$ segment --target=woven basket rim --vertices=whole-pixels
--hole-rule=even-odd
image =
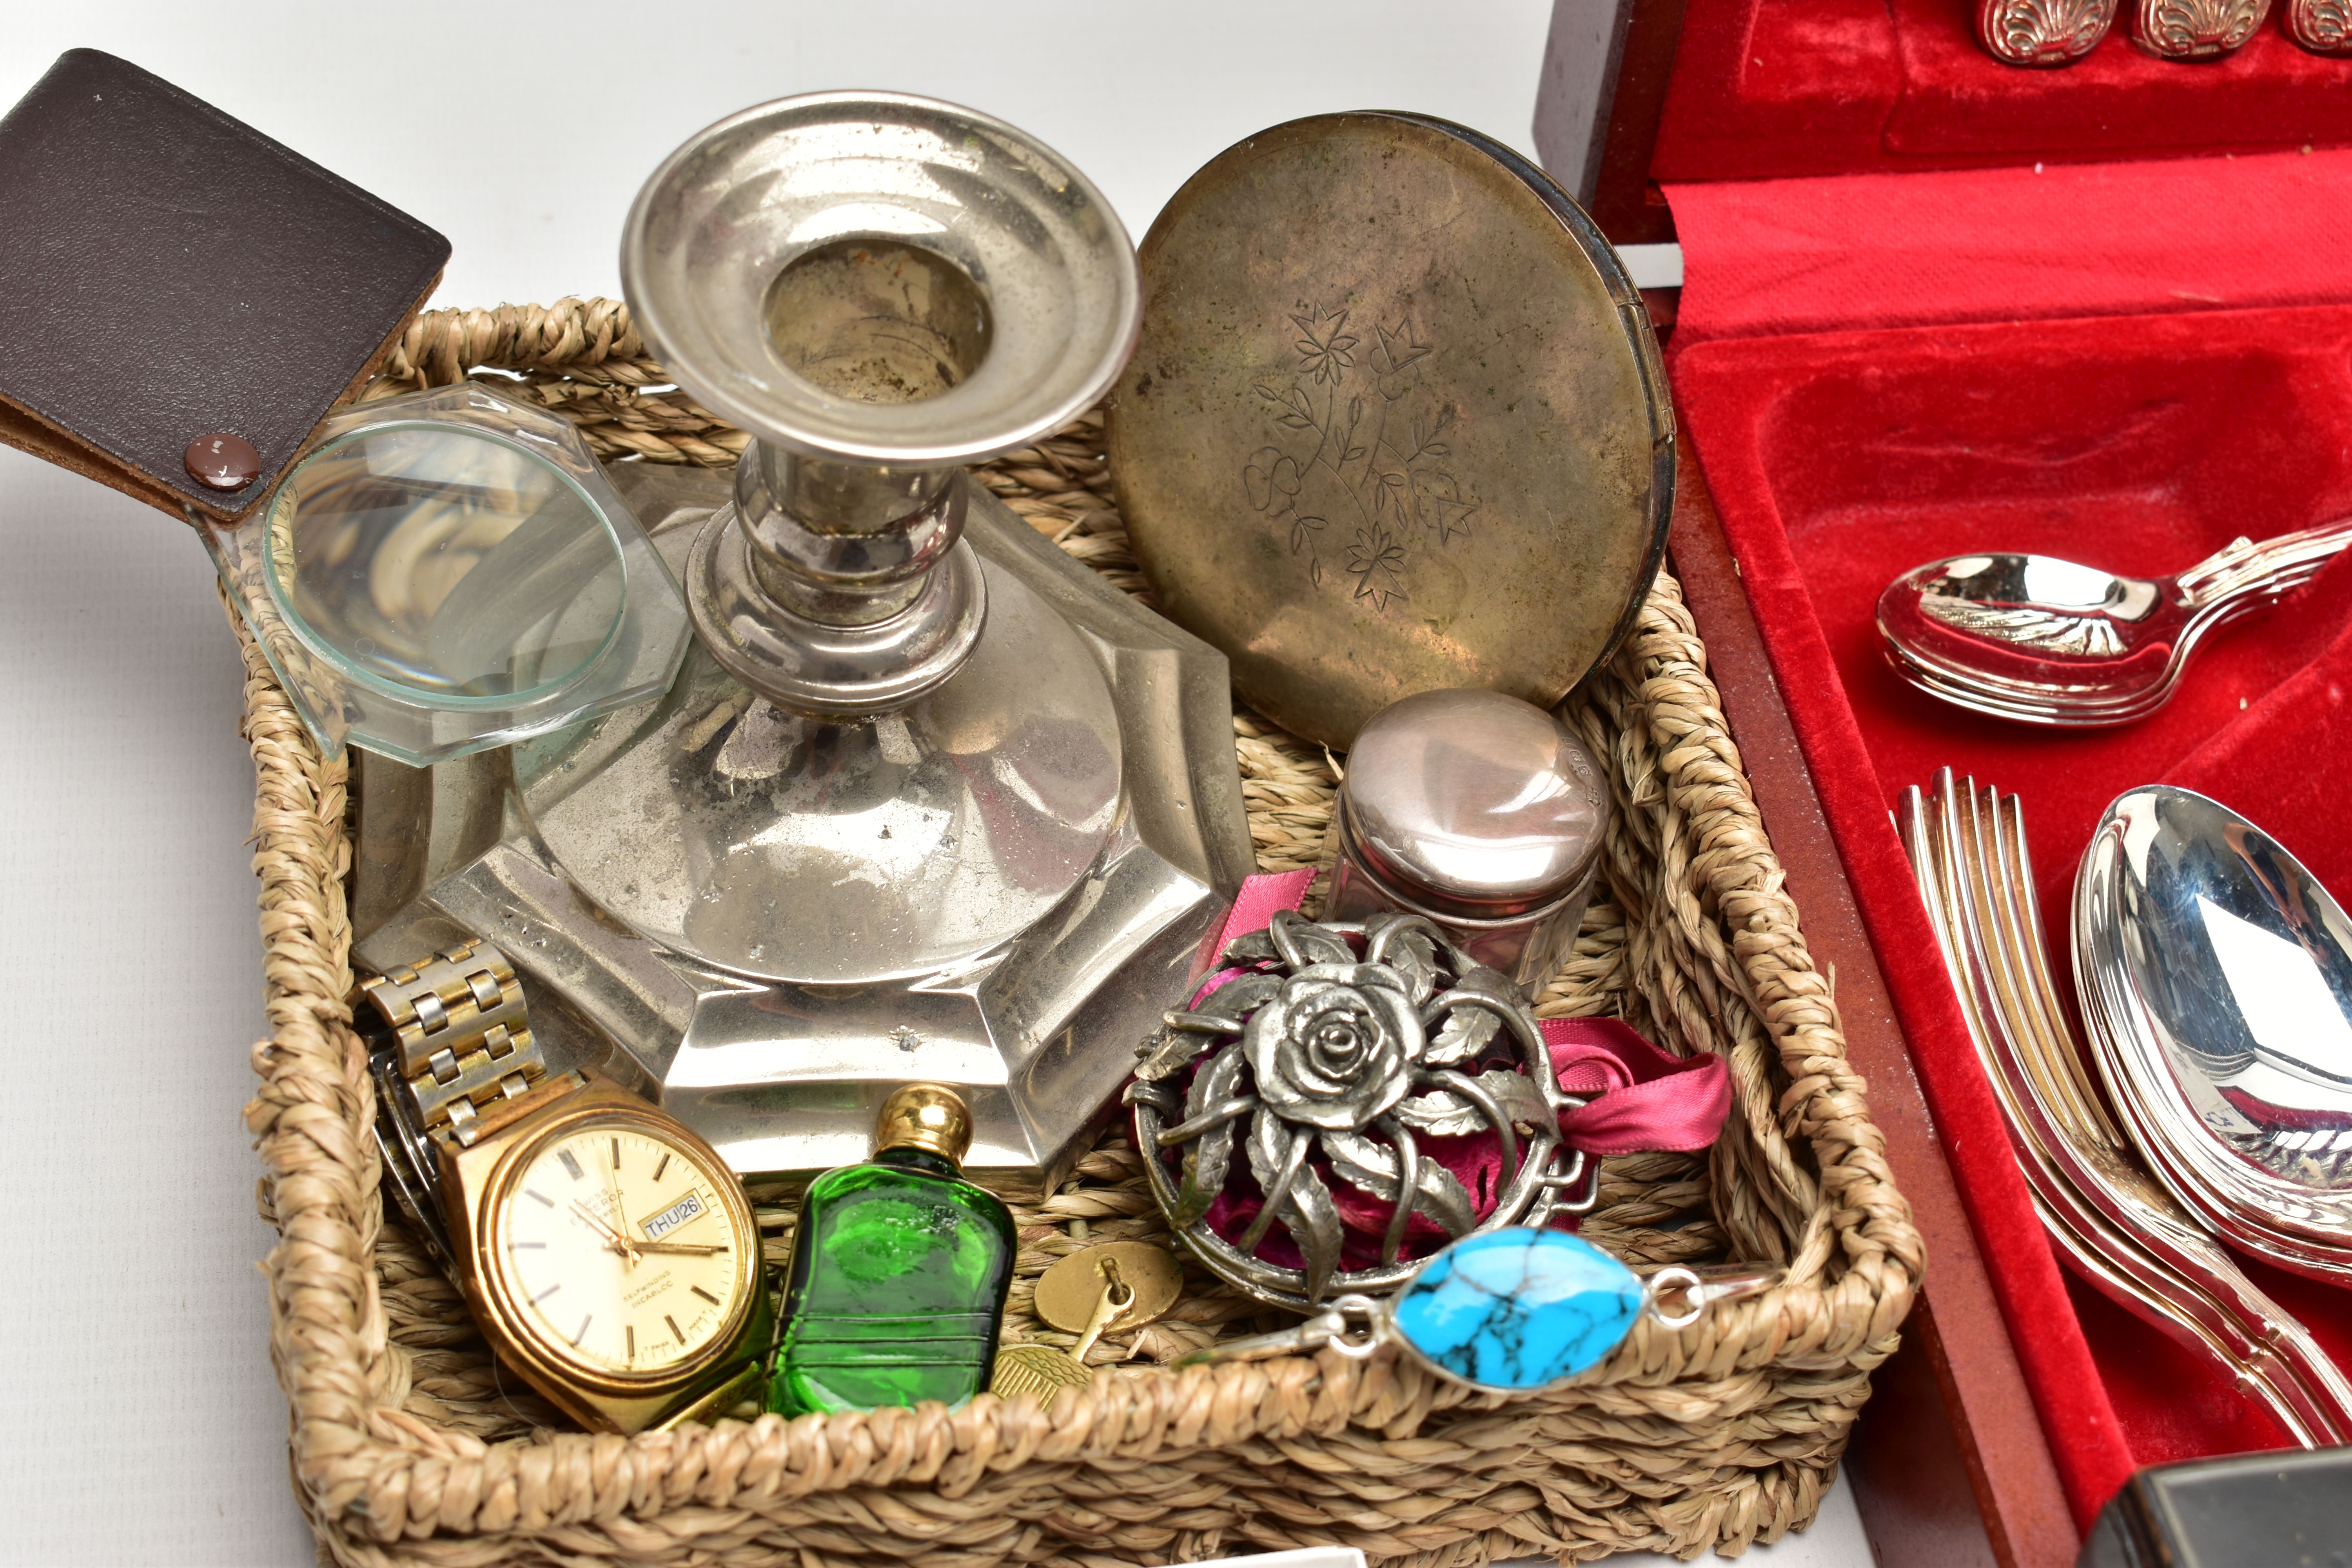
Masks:
[[[593,1522],[612,1540],[682,1510],[725,1510],[754,1521],[815,1497],[899,1489],[952,1504],[1026,1467],[1118,1467],[1192,1452],[1318,1441],[1405,1442],[1437,1411],[1512,1411],[1512,1401],[1463,1391],[1385,1355],[1360,1362],[1328,1353],[1194,1369],[1129,1368],[1057,1400],[1050,1413],[984,1395],[950,1413],[935,1405],[614,1437],[562,1431],[489,1443],[400,1409],[406,1373],[392,1348],[374,1267],[380,1224],[372,1094],[343,999],[350,988],[344,764],[322,760],[234,611],[247,666],[247,735],[257,766],[256,845],[271,1037],[254,1048],[262,1088],[246,1114],[266,1164],[262,1205],[282,1235],[269,1257],[275,1362],[291,1404],[296,1489],[329,1551],[344,1562],[475,1561],[491,1539],[516,1543]],[[1889,1353],[1919,1284],[1921,1247],[1844,1050],[1829,978],[1814,971],[1672,574],[1662,574],[1639,631],[1617,663],[1646,714],[1665,776],[1650,780],[1697,847],[1659,878],[1674,889],[1667,922],[1730,982],[1686,1002],[1689,1028],[1726,1039],[1724,1018],[1746,1008],[1777,1052],[1777,1067],[1733,1056],[1736,1135],[1759,1149],[1794,1136],[1815,1169],[1789,1169],[1780,1201],[1794,1207],[1788,1282],[1675,1331],[1645,1321],[1600,1371],[1564,1392],[1582,1407],[1638,1422],[1760,1369],[1865,1373]],[[560,377],[549,404],[580,419],[602,456],[725,466],[744,442],[666,385],[619,301],[568,299],[551,306],[425,313],[402,339],[364,395],[378,396],[489,371]],[[1697,652],[1685,662],[1641,653],[1644,638]]]

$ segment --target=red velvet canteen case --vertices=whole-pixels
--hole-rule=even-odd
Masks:
[[[2137,1466],[2286,1446],[2287,1435],[2217,1372],[2061,1268],[2034,1215],[1889,816],[1898,793],[1946,765],[2021,798],[2057,973],[2066,973],[2074,868],[2105,805],[2126,786],[2160,780],[2210,793],[2276,835],[2341,898],[2352,897],[2352,560],[2342,560],[2276,610],[2219,634],[2168,708],[2129,728],[2063,734],[1976,717],[1914,690],[1885,663],[1874,623],[1879,591],[1909,566],[1976,549],[2042,552],[2139,576],[2179,571],[2242,534],[2258,539],[2352,515],[2352,60],[2308,55],[2269,22],[2240,53],[2209,64],[2158,60],[2132,47],[2123,22],[2087,59],[2056,71],[2005,67],[1977,47],[1968,0],[1633,0],[1616,16],[1617,70],[1590,163],[1589,205],[1619,244],[1680,239],[1685,276],[1666,357],[1688,456],[1672,551],[1710,646],[1751,772],[1781,775],[1781,821],[1767,820],[1796,877],[1809,830],[1829,892],[1802,900],[1859,927],[1839,988],[1851,1031],[1885,1039],[1871,1096],[1931,1247],[1925,1331],[1887,1373],[1849,1465],[1883,1559],[1900,1535],[1939,1561],[2070,1562],[2078,1531]],[[2352,1294],[2240,1258],[2249,1274],[2352,1371]],[[1916,1472],[1943,1440],[1916,1425],[1941,1418],[1984,1526],[1981,1545],[1955,1541],[1952,1500]]]

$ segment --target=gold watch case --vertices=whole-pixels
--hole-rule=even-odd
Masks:
[[[675,1119],[602,1078],[567,1075],[498,1106],[470,1148],[439,1138],[443,1186],[461,1285],[495,1353],[548,1399],[587,1427],[626,1434],[683,1417],[714,1419],[740,1397],[756,1397],[758,1364],[773,1334],[757,1222],[734,1174],[710,1146]],[[583,1318],[574,1332],[566,1329],[573,1310]]]

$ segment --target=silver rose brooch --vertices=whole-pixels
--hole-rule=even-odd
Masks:
[[[1557,1214],[1587,1210],[1596,1195],[1585,1155],[1562,1143],[1559,1117],[1584,1101],[1559,1089],[1537,1020],[1506,977],[1471,959],[1424,919],[1385,913],[1360,922],[1315,923],[1284,910],[1264,929],[1231,942],[1189,1010],[1167,1013],[1162,1030],[1146,1044],[1127,1099],[1152,1189],[1171,1229],[1216,1275],[1266,1303],[1308,1311],[1334,1293],[1378,1294],[1402,1284],[1428,1254],[1466,1235],[1513,1226],[1544,1226]]]

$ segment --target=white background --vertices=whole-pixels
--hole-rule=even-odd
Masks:
[[[267,1300],[255,1266],[272,1237],[252,1215],[257,1164],[237,1113],[252,1085],[247,1049],[262,1030],[248,832],[252,775],[236,729],[240,671],[204,555],[184,523],[5,448],[0,453],[0,1032],[6,1055],[0,1166],[7,1253],[0,1270],[0,1561],[11,1563],[292,1565],[311,1561],[309,1534],[287,1491],[284,1405],[267,1360]],[[1137,235],[1192,170],[1244,135],[1297,115],[1361,107],[1407,108],[1466,122],[1527,152],[1549,0],[1190,0],[1180,5],[1006,0],[660,4],[76,4],[13,0],[0,5],[0,104],[13,103],[65,48],[100,47],[156,72],[448,234],[457,250],[437,303],[482,305],[616,290],[616,235],[637,183],[677,142],[719,116],[766,99],[818,89],[882,87],[940,95],[998,113],[1040,136],[1091,174]],[[1870,1560],[1843,1488],[1810,1535],[1758,1556],[1778,1568],[1855,1568]]]

